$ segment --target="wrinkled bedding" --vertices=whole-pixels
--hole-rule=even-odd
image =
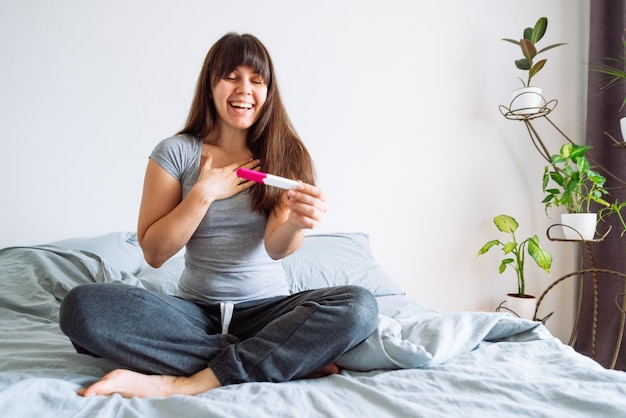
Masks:
[[[118,366],[110,361],[77,354],[58,326],[58,311],[61,300],[73,286],[89,282],[123,282],[129,285],[155,288],[158,284],[146,282],[136,275],[119,269],[92,253],[48,245],[0,249],[0,409],[2,417],[388,417],[482,417],[490,415],[502,417],[555,417],[624,416],[626,409],[626,373],[606,369],[557,340],[541,324],[498,313],[465,312],[440,314],[403,296],[378,296],[380,311],[378,328],[368,339],[343,356],[338,363],[346,369],[339,374],[322,378],[281,383],[249,383],[219,388],[194,397],[176,396],[168,398],[124,399],[119,396],[83,398],[74,393],[78,388],[91,383]]]

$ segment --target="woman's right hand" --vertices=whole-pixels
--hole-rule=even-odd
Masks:
[[[260,160],[250,160],[238,162],[224,167],[217,168],[213,168],[213,156],[210,152],[201,156],[199,177],[197,183],[193,186],[200,188],[203,194],[210,202],[225,199],[233,196],[253,186],[254,182],[242,179],[238,177],[236,172],[238,168],[242,167],[250,169],[258,168],[260,165]]]

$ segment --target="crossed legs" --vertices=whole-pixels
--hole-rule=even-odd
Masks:
[[[216,386],[251,381],[270,381],[277,382],[338,372],[333,362],[343,353],[367,337],[375,329],[377,314],[376,301],[370,293],[362,288],[349,286],[315,290],[269,300],[249,302],[236,305],[229,334],[221,334],[219,305],[196,303],[120,284],[90,284],[77,287],[68,294],[61,307],[61,328],[70,338],[78,351],[114,360],[130,370],[116,370],[88,389],[81,391],[83,395],[117,393],[127,396],[164,396],[174,393],[198,393]],[[140,392],[141,387],[150,393]]]

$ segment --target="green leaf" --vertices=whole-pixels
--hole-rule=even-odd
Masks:
[[[624,70],[605,64],[595,64],[597,65],[592,65],[591,69],[602,74],[617,78],[626,78],[626,73]],[[607,60],[616,61],[619,65],[623,64],[621,60],[607,58]],[[516,43],[519,45],[519,42]]]
[[[570,168],[569,166],[565,168],[566,176],[564,176],[565,182],[566,183],[572,184],[579,183],[581,178],[581,174],[580,171],[575,171],[571,166]]]
[[[525,28],[523,32],[523,39],[532,40],[532,34],[533,28],[527,27],[529,28]]]
[[[561,157],[566,159],[570,157],[570,155],[574,148],[574,145],[570,143],[565,143],[560,149],[560,155]]]
[[[526,58],[522,58],[515,61],[516,68],[521,69],[519,70],[527,71],[531,68],[531,64]]]
[[[503,246],[503,250],[505,254],[508,254],[515,250],[517,246],[516,242],[508,242]]]
[[[499,267],[499,273],[502,274],[505,270],[508,264],[510,264],[514,262],[515,261],[511,258],[503,259]]]
[[[597,203],[602,205],[606,207],[610,207],[612,205],[605,200],[599,197],[593,196],[592,199],[593,200]]]
[[[574,159],[578,168],[579,172],[588,172],[590,169],[590,165],[587,159],[583,156],[580,156]]]
[[[512,233],[516,231],[519,225],[515,219],[510,216],[502,214],[494,217],[494,223],[499,231],[507,233]]]
[[[569,143],[562,146],[561,151],[562,149],[561,155],[573,161],[580,157],[584,156],[588,150],[592,148],[591,146],[584,146],[572,144]]]
[[[517,40],[506,38],[501,39],[504,41],[505,41],[515,44],[519,46],[520,42]]]
[[[550,268],[552,264],[553,258],[551,254],[540,246],[539,241],[537,235],[535,235],[528,239],[528,252],[535,261],[539,267],[543,269],[546,273],[550,274]]]
[[[547,61],[548,60],[544,59],[539,61],[533,65],[529,72],[529,77],[531,77],[531,78],[542,69]]]
[[[560,46],[567,45],[567,43],[557,43],[543,48],[538,51],[537,50],[537,55],[544,52],[557,47]]]
[[[548,24],[548,20],[546,17],[542,17],[540,18],[539,18],[534,27],[531,34],[530,38],[532,42],[536,44],[539,40],[541,40],[546,32]]]
[[[569,150],[563,150],[563,146],[558,153],[560,154],[555,154],[551,156],[551,160],[552,164],[556,164],[568,162]],[[563,155],[563,152],[567,152],[567,155]]]
[[[499,240],[492,240],[488,242],[479,250],[478,255],[481,255],[487,252],[491,248],[495,245],[496,245],[500,244]]]
[[[606,178],[596,172],[592,171],[588,173],[588,177],[592,182],[598,186],[603,186],[606,181]]]
[[[550,179],[552,180],[560,186],[563,186],[565,182],[565,177],[560,174],[559,172],[555,171],[551,172],[550,173]]]
[[[576,191],[577,188],[580,183],[581,177],[581,176],[580,172],[576,171],[574,171],[570,172],[568,169],[569,180],[568,178],[564,183],[565,189],[568,192],[572,192]]]

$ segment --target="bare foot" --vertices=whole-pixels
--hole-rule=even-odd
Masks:
[[[340,369],[339,368],[336,364],[332,363],[328,365],[305,377],[305,379],[317,378],[327,376],[332,374],[336,374],[340,373]]]
[[[124,369],[117,369],[104,376],[101,380],[86,388],[79,389],[76,393],[85,397],[97,395],[109,396],[116,393],[126,398],[137,397],[165,397],[177,394],[194,395],[216,387],[221,386],[211,369],[205,369],[189,377],[182,377],[159,375],[147,375]]]

